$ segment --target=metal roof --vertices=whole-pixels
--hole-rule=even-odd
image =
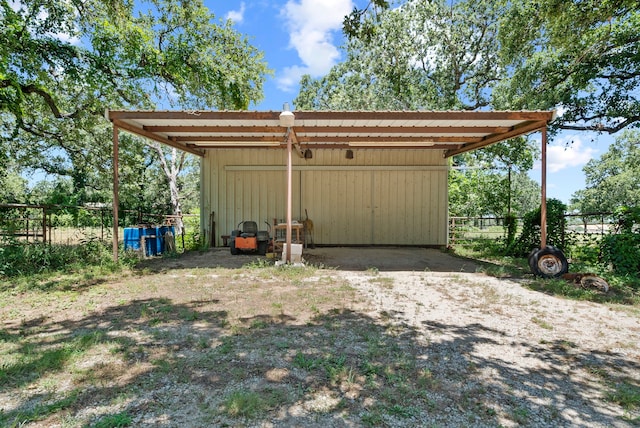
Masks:
[[[555,117],[555,111],[294,111],[295,119],[291,132],[297,149],[365,148],[370,149],[410,149],[442,150],[447,157],[484,147],[511,138],[542,129]],[[116,127],[186,151],[203,157],[206,151],[223,148],[286,148],[287,138],[287,128],[281,127],[279,118],[281,111],[107,111],[106,116]]]

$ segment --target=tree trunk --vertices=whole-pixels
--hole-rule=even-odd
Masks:
[[[179,189],[177,181],[178,175],[182,169],[185,160],[186,152],[180,152],[179,154],[177,148],[171,148],[171,154],[168,160],[160,144],[156,142],[152,143],[148,145],[155,150],[157,154],[169,185],[170,197],[172,209],[172,215],[176,216],[175,233],[176,236],[183,233],[183,227],[181,206]]]

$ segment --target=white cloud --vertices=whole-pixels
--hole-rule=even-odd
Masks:
[[[557,117],[560,117],[564,115],[564,113],[568,110],[562,105],[557,105],[555,111],[556,109],[556,113]]]
[[[340,56],[339,50],[333,43],[333,36],[335,32],[340,30],[345,15],[349,14],[353,8],[353,0],[289,0],[281,12],[289,33],[289,46],[296,50],[303,65],[287,66],[278,78],[278,86],[283,90],[290,90],[296,85],[303,74],[309,74],[316,77],[326,74],[338,60]]]
[[[233,11],[229,11],[226,16],[226,19],[230,20],[236,23],[242,23],[244,19],[245,9],[246,11],[246,6],[245,2],[241,2],[240,9],[241,10]]]
[[[577,135],[568,135],[547,146],[547,167],[550,173],[554,173],[567,168],[571,168],[580,167],[586,164],[590,160],[595,157],[597,150],[594,148],[586,146],[583,141],[581,136]],[[536,169],[540,169],[540,161],[536,165]]]
[[[21,0],[9,0],[9,2],[8,2],[10,7],[14,12],[18,12],[24,6]]]

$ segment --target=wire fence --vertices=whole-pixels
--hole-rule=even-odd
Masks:
[[[68,245],[75,245],[92,240],[111,241],[113,230],[113,213],[111,207],[98,206],[29,205],[23,204],[0,204],[0,243],[9,241],[38,242]],[[464,245],[478,239],[506,239],[506,231],[503,217],[449,217],[449,245]],[[611,213],[594,213],[588,214],[572,213],[565,215],[567,224],[566,231],[575,237],[587,239],[608,234],[616,229]],[[175,224],[177,216],[164,214],[145,213],[138,210],[120,210],[119,215],[119,236],[121,240],[124,236],[123,229],[129,227]],[[196,236],[199,232],[199,216],[186,214],[179,217],[186,220],[185,227],[192,229],[186,232]],[[522,229],[522,218],[517,218],[518,232]],[[184,228],[181,240],[184,248]]]
[[[464,245],[478,239],[506,239],[507,233],[503,217],[449,217],[449,237],[450,245]],[[566,222],[565,235],[570,235],[578,240],[586,240],[603,236],[615,231],[616,226],[611,213],[592,213],[586,214],[573,213],[564,215]],[[517,218],[517,233],[522,230],[523,218]]]
[[[0,243],[12,241],[49,243],[67,245],[76,245],[92,240],[111,241],[113,234],[113,212],[111,207],[71,206],[56,205],[0,204]],[[175,225],[177,218],[183,219],[187,216],[191,220],[199,219],[199,216],[185,214],[180,216],[165,214],[144,213],[138,210],[119,210],[119,236],[122,240],[124,227],[144,227],[156,225]],[[193,225],[195,221],[190,221],[186,222]],[[182,236],[184,242],[184,228]],[[200,229],[197,224],[194,228]]]

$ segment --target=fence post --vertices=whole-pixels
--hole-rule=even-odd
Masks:
[[[456,234],[455,227],[456,227],[455,222],[455,217],[452,217],[451,220],[452,224],[451,222],[451,245],[454,245],[455,243],[455,232]]]
[[[46,234],[47,228],[46,229],[47,224],[46,219],[46,207],[43,206],[42,209],[42,230],[43,240],[43,244],[46,244],[47,240]]]

